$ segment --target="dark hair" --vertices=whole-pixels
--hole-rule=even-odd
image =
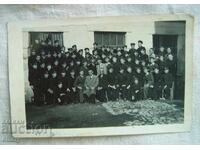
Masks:
[[[131,47],[133,45],[135,45],[135,43],[131,43]]]
[[[140,40],[137,42],[143,44],[143,41]]]

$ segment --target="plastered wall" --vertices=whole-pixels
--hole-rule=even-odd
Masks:
[[[1,5],[0,8],[0,143],[3,144],[200,144],[200,119],[199,106],[200,108],[199,93],[200,89],[199,85],[200,73],[199,61],[200,53],[199,49],[200,45],[199,43],[200,31],[200,5]],[[6,26],[7,22],[25,20],[48,19],[60,19],[70,17],[111,16],[154,14],[172,14],[174,13],[184,13],[193,15],[195,19],[194,38],[193,61],[193,81],[193,119],[191,132],[184,133],[162,134],[143,135],[123,136],[103,137],[71,138],[47,139],[13,139],[9,132],[6,134],[1,134],[2,127],[2,123],[10,119],[9,90],[8,82],[9,84],[8,71],[8,56],[7,33],[7,28]],[[153,24],[146,24],[144,29],[147,30],[137,34],[137,36],[132,36],[133,31],[128,28],[120,29],[116,26],[109,26],[103,27],[98,25],[90,27],[89,31],[87,26],[81,26],[77,28],[71,27],[71,32],[65,30],[64,37],[65,41],[69,41],[69,38],[81,34],[85,34],[87,31],[87,36],[89,40],[85,40],[85,38],[74,39],[74,43],[79,43],[81,47],[89,46],[93,40],[93,33],[90,31],[102,28],[102,30],[110,30],[109,27],[115,30],[123,30],[128,31],[126,40],[127,44],[133,41],[137,41],[141,36],[144,43],[146,40],[145,46],[150,49],[152,41],[150,39],[151,34],[155,32],[153,29]],[[146,35],[144,39],[144,33],[149,33],[149,37]],[[73,43],[66,43],[71,46]],[[23,48],[26,49],[26,43]],[[28,36],[25,33],[24,36]]]

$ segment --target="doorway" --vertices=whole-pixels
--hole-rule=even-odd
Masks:
[[[153,37],[153,48],[155,48],[155,52],[158,52],[159,48],[162,46],[166,48],[169,47],[171,48],[175,56],[177,53],[177,43],[178,35],[168,35],[154,34]]]

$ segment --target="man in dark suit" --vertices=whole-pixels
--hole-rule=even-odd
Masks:
[[[47,104],[48,100],[48,90],[50,81],[50,77],[48,71],[45,71],[44,75],[42,76],[40,84],[41,90],[42,95],[41,96],[42,102],[45,104]]]
[[[72,70],[71,69],[70,74],[68,78],[67,95],[68,93],[68,103],[76,103],[77,101],[77,96],[76,98],[77,93],[76,88],[74,82],[75,84],[76,77],[75,72],[76,71]]]
[[[119,74],[117,76],[117,91],[118,91],[120,95],[119,98],[121,97],[121,99],[126,100],[126,95],[125,97],[126,93],[126,88],[127,84],[126,86],[127,82],[127,76],[126,76],[124,68],[120,68]]]
[[[135,77],[132,87],[132,92],[133,90],[132,96],[132,100],[133,100],[137,101],[142,99],[143,96],[142,95],[143,89],[142,91],[142,86],[143,86],[140,81],[136,78]]]
[[[34,97],[34,103],[37,105],[41,105],[41,97],[40,82],[40,78],[41,80],[39,69],[39,65],[36,61],[30,66],[29,70],[29,74],[28,79],[29,79],[29,83],[32,89],[34,94],[33,99]]]
[[[100,58],[102,55],[102,49],[99,49],[98,47],[98,43],[95,42],[93,45],[93,49],[92,54],[93,52],[93,51],[97,51],[97,54]]]
[[[138,43],[138,47],[137,52],[138,50],[139,55],[141,55],[141,51],[144,50],[146,50],[144,46],[143,48],[143,41],[139,40]]]
[[[129,49],[129,52],[128,52],[131,57],[133,58],[134,56],[134,52],[136,51],[135,47],[135,43],[131,43],[131,49]]]
[[[58,54],[59,53],[61,53],[61,45],[60,47],[59,42],[60,41],[56,40],[54,42],[54,48],[53,46],[54,51]]]
[[[133,67],[129,66],[127,68],[126,78],[127,78],[126,88],[126,92],[125,96],[127,100],[135,100],[133,99],[132,98],[132,94],[133,96],[132,90],[133,86],[132,88],[135,77],[134,74],[132,70],[132,68]]]
[[[66,71],[64,70],[62,70],[58,77],[58,80],[56,88],[56,93],[57,103],[61,105],[64,104],[64,103],[67,99],[67,87],[68,81],[66,75]]]
[[[107,80],[108,88],[107,92],[108,96],[108,99],[112,101],[116,100],[118,97],[116,89],[116,84],[117,82],[116,77],[116,73],[115,75],[114,70],[112,66],[110,66],[108,70]]]
[[[36,61],[36,52],[33,48],[31,51],[31,54],[28,58],[28,68],[31,68],[32,66]]]
[[[49,86],[47,92],[47,103],[48,105],[55,104],[56,104],[57,100],[57,88],[56,90],[58,79],[57,73],[54,69],[51,74],[51,76],[49,82]]]
[[[162,98],[162,94],[163,80],[163,76],[160,71],[158,67],[156,68],[155,68],[153,73],[154,83],[154,98],[157,99],[157,100]]]
[[[172,88],[173,82],[174,80],[172,75],[169,71],[169,68],[166,67],[164,70],[164,77],[163,75],[164,81],[164,85],[163,83],[164,87],[163,85],[164,94],[165,95],[163,95],[165,99],[170,99],[170,89]]]
[[[106,102],[107,100],[106,94],[107,86],[108,83],[106,74],[105,75],[104,71],[102,67],[100,70],[100,73],[98,77],[99,77],[99,85],[98,83],[96,98],[102,102]]]

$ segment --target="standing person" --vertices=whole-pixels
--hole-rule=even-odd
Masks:
[[[137,49],[139,56],[141,55],[141,51],[144,50],[146,51],[145,47],[143,47],[143,41],[139,40],[138,43],[138,49]]]
[[[134,82],[132,88],[133,93],[132,97],[132,101],[133,100],[137,101],[142,99],[142,90],[143,92],[142,87],[143,85],[141,83],[136,77],[134,80]]]
[[[54,61],[54,57],[52,56],[51,52],[47,52],[47,55],[45,59],[46,64],[51,64],[52,65]]]
[[[76,71],[72,70],[71,69],[70,74],[68,78],[68,83],[67,90],[69,103],[77,103],[76,92],[76,87],[74,85],[76,79],[75,72]]]
[[[165,95],[163,95],[165,99],[170,99],[170,89],[172,88],[173,82],[174,80],[172,75],[169,71],[169,68],[166,67],[164,70],[164,82],[163,86],[164,84],[163,88],[164,92],[163,94]]]
[[[33,49],[37,51],[36,52],[38,55],[40,52],[40,43],[38,39],[35,39],[33,46]]]
[[[60,73],[58,77],[57,90],[57,98],[58,104],[62,104],[61,105],[68,102],[67,95],[67,88],[68,82],[67,78],[66,71],[64,68],[61,72],[60,70]]]
[[[137,78],[142,85],[143,85],[144,82],[143,77],[144,76],[143,71],[141,68],[142,67],[137,67],[135,73],[136,78]]]
[[[165,53],[165,48],[162,46],[161,46],[158,52],[158,57],[162,56],[165,57],[166,51]]]
[[[52,65],[49,63],[47,63],[46,66],[46,71],[48,72],[49,76],[52,74],[53,68],[52,70]]]
[[[154,58],[150,58],[150,64],[149,62],[148,67],[150,71],[150,72],[154,72],[155,68],[159,68],[158,64],[155,63],[155,59]]]
[[[126,100],[126,96],[125,98],[126,93],[126,89],[127,85],[126,86],[127,82],[127,76],[126,76],[124,68],[120,68],[119,74],[117,76],[117,90],[119,93],[119,99],[121,96],[121,99]]]
[[[103,73],[106,74],[107,74],[107,68],[105,63],[102,63],[102,59],[98,59],[97,62],[96,68],[97,72],[97,76],[99,76],[100,75],[102,70],[103,70]]]
[[[145,49],[141,49],[140,60],[145,62],[147,64],[149,59],[147,53],[146,55],[146,50]]]
[[[126,65],[130,67],[131,67],[132,71],[133,70],[135,65],[134,66],[134,62],[133,62],[131,57],[129,56],[128,55]],[[127,67],[127,69],[128,69],[128,68]]]
[[[60,63],[58,59],[55,59],[54,63],[53,63],[52,67],[58,74],[59,72],[60,66],[59,62]]]
[[[98,83],[96,98],[101,102],[106,102],[107,100],[106,92],[107,90],[107,86],[108,82],[107,84],[108,80],[107,82],[107,77],[103,69],[104,68],[100,69],[100,73],[98,77],[99,77],[99,85]]]
[[[33,65],[36,61],[36,51],[33,49],[31,52],[31,54],[28,58],[28,67],[29,69],[32,68]]]
[[[78,52],[78,57],[77,55],[78,58],[81,62],[82,63],[84,58],[83,53],[83,49],[80,49]]]
[[[166,65],[166,63],[163,56],[160,56],[158,62],[157,60],[157,64],[162,75],[164,73],[164,69]]]
[[[76,87],[77,94],[78,96],[78,102],[83,103],[84,101],[85,103],[83,94],[85,79],[85,75],[84,70],[80,70],[79,75],[76,79],[74,83],[74,87]]]
[[[53,46],[54,51],[58,54],[59,53],[61,53],[61,46],[59,44],[59,40],[55,40],[54,43],[54,48]]]
[[[157,100],[162,98],[162,91],[163,77],[158,68],[155,68],[154,71],[153,75],[154,81],[154,98],[157,99]]]
[[[107,80],[108,88],[107,93],[108,97],[108,101],[109,100],[113,101],[117,99],[116,84],[116,74],[115,74],[112,66],[110,66],[110,68],[108,70]]]
[[[173,55],[171,54],[169,54],[166,61],[165,60],[166,64],[166,65],[169,69],[169,71],[172,75],[173,76],[177,75],[176,74],[176,63]]]
[[[77,53],[77,45],[72,45],[72,53],[78,54]]]
[[[88,64],[86,60],[85,61],[84,59],[83,64],[80,69],[80,71],[83,71],[84,72],[84,76],[87,76],[88,74]]]
[[[91,103],[95,103],[95,101],[96,89],[99,83],[99,80],[97,76],[95,75],[94,74],[93,70],[91,69],[89,69],[88,74],[89,74],[86,78],[84,86],[85,86],[85,89],[83,93],[84,93],[84,96],[87,101]]]
[[[49,86],[47,92],[47,101],[46,101],[48,105],[55,104],[56,103],[56,99],[57,93],[56,94],[57,90],[56,92],[57,81],[58,83],[57,72],[54,70],[53,69],[50,79]]]
[[[74,69],[75,71],[75,75],[78,76],[80,71],[81,66],[82,64],[81,65],[81,60],[79,59],[77,59],[75,65]]]
[[[31,65],[33,66],[30,66],[29,71],[29,83],[33,91],[34,97],[33,95],[33,100],[36,105],[41,105],[41,98],[40,81],[41,77],[40,76],[39,67],[37,62],[35,62]]]
[[[44,50],[45,54],[47,55],[48,52],[47,45],[44,40],[41,40],[41,42],[40,49]]]
[[[113,56],[112,61],[112,65],[114,72],[114,73],[118,74],[119,72],[119,63],[117,61],[117,57]]]
[[[50,80],[49,74],[48,71],[45,71],[44,75],[43,75],[40,83],[41,85],[40,84],[41,90],[41,94],[42,92],[41,98],[43,103],[46,104],[47,104],[48,99],[46,98],[48,98],[47,94],[48,96],[48,91]]]
[[[133,67],[129,66],[127,68],[127,73],[126,74],[127,78],[126,89],[126,94],[125,95],[127,100],[135,100],[131,98],[133,98],[132,95],[133,95],[132,88],[135,77],[133,71],[132,72],[132,68]]]
[[[144,99],[152,99],[153,97],[153,91],[154,79],[152,73],[150,72],[149,71],[147,68],[144,68],[144,74],[145,72],[144,81],[144,92],[143,90],[144,94]]]
[[[102,55],[102,49],[99,49],[98,47],[98,43],[95,42],[93,45],[93,49],[92,54],[93,52],[93,51],[97,51],[97,54],[100,58]]]
[[[120,59],[119,68],[123,68],[124,70],[125,72],[127,68],[127,65],[125,64],[125,60],[122,56]]]
[[[130,50],[129,48],[129,52],[128,52],[131,58],[135,57],[134,56],[134,52],[136,51],[135,44],[136,43],[132,43],[130,44],[131,48]]]
[[[47,43],[46,47],[47,51],[51,53],[52,55],[54,52],[54,48],[53,48],[51,40],[48,40],[47,38]]]
[[[88,69],[93,71],[94,75],[97,75],[97,70],[96,65],[95,58],[93,58],[92,57],[91,62],[92,63],[88,64]]]
[[[165,58],[166,59],[167,59],[169,55],[173,55],[172,50],[169,46],[166,51]]]

